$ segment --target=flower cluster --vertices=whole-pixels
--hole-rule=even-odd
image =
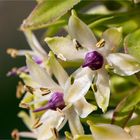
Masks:
[[[100,108],[104,114],[109,106],[110,94],[110,74],[114,73],[123,76],[130,76],[140,71],[140,63],[133,57],[128,54],[118,52],[118,47],[121,41],[121,30],[117,28],[109,28],[102,34],[102,38],[98,41],[88,26],[76,16],[76,15],[72,10],[72,14],[69,19],[68,26],[68,35],[65,37],[46,37],[45,41],[51,50],[48,54],[45,51],[41,46],[32,32],[28,30],[24,31],[27,40],[32,49],[33,50],[20,50],[10,49],[7,51],[11,56],[15,57],[19,55],[26,55],[26,65],[20,68],[16,68],[9,72],[8,75],[18,75],[23,80],[24,84],[20,83],[18,87],[17,97],[23,96],[19,106],[29,110],[29,114],[22,111],[17,115],[22,119],[31,132],[23,132],[13,131],[12,136],[17,138],[22,137],[31,138],[35,138],[39,140],[49,140],[58,139],[59,135],[59,132],[65,125],[68,122],[71,133],[70,135],[67,131],[66,136],[68,140],[113,140],[136,140],[140,138],[140,125],[128,127],[124,129],[116,125],[100,123],[101,124],[94,124],[90,121],[88,121],[92,134],[85,135],[84,129],[81,122],[81,118],[87,119],[90,114]],[[68,74],[60,62],[70,63],[71,62],[79,62],[80,66],[72,74]],[[90,100],[86,97],[90,95]]]

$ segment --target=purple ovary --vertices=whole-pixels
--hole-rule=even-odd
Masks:
[[[50,100],[48,101],[47,105],[42,107],[35,110],[33,111],[36,112],[37,112],[49,109],[56,110],[57,108],[62,109],[65,107],[65,103],[63,97],[63,93],[57,92],[55,92],[52,96]]]
[[[82,67],[88,67],[92,69],[92,70],[96,70],[101,68],[103,64],[104,60],[102,55],[98,52],[96,51],[91,51],[93,52],[88,52],[85,57],[84,64],[83,63]]]

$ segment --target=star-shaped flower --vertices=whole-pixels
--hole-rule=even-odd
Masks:
[[[67,74],[63,68],[56,59],[52,52],[49,55],[48,64],[51,69],[52,72],[56,78],[59,84],[59,85],[55,82],[47,72],[46,70],[41,67],[36,63],[34,61],[31,57],[31,56],[27,55],[27,67],[28,67],[31,78],[33,81],[32,84],[26,80],[27,85],[30,84],[29,86],[33,86],[34,91],[32,93],[39,97],[38,98],[37,100],[33,101],[26,102],[26,103],[22,101],[22,104],[27,104],[27,106],[29,106],[37,104],[42,102],[48,100],[48,103],[45,105],[35,109],[34,112],[46,111],[41,117],[39,122],[37,123],[42,124],[41,126],[36,129],[39,129],[44,135],[44,139],[45,137],[47,138],[51,137],[51,126],[53,123],[53,127],[58,131],[62,128],[66,121],[67,119],[73,135],[84,134],[84,131],[79,119],[79,116],[83,118],[87,116],[94,110],[96,110],[96,106],[89,104],[84,97],[78,98],[80,99],[72,102],[67,101],[67,98],[64,98],[65,94],[69,94],[73,93],[74,95],[79,93],[84,94],[87,92],[89,87],[91,83],[89,81],[88,83],[90,77],[85,76],[78,79],[78,77],[74,83],[69,84],[69,82],[66,82],[68,78]],[[50,112],[49,110],[53,110],[56,115],[61,112],[61,113],[65,116],[63,121],[61,117],[60,117],[54,120],[54,123],[53,121],[53,117]],[[49,93],[45,95],[46,94],[41,95],[41,91],[38,90],[43,88],[42,87],[49,90],[50,91]],[[48,119],[48,117],[52,118],[52,122],[51,122],[50,127],[45,124],[50,123]],[[85,83],[83,83],[83,80],[85,80]],[[37,85],[33,83],[33,82],[37,83]],[[58,125],[58,120],[59,122],[59,128]],[[26,96],[24,100],[25,102]],[[47,133],[44,132],[49,132]]]
[[[115,51],[121,40],[121,34],[117,28],[111,28],[106,30],[103,34],[102,38],[98,43],[93,33],[87,25],[76,16],[74,12],[72,12],[72,14],[69,20],[68,27],[68,32],[71,37],[58,37],[48,38],[48,36],[45,40],[52,51],[60,58],[65,61],[75,61],[82,60],[83,62],[82,68],[80,68],[77,72],[72,75],[76,81],[77,75],[80,75],[80,77],[89,76],[93,77],[89,79],[92,84],[92,88],[94,91],[96,101],[99,107],[105,112],[108,106],[109,102],[110,95],[109,80],[109,76],[106,70],[108,66],[113,72],[118,74],[122,76],[126,76],[131,75],[139,71],[140,71],[140,63],[133,57],[128,54],[120,53],[115,53]],[[79,94],[75,94],[75,96],[71,91],[71,94],[68,94],[69,98],[68,101],[73,101],[77,100],[85,95],[87,93],[81,94],[79,91]],[[69,78],[69,81],[71,81],[71,78]],[[64,98],[67,96],[66,94]],[[83,80],[84,82],[84,77]],[[90,87],[89,85],[88,88]]]
[[[44,64],[46,60],[48,55],[47,53],[42,47],[36,37],[33,33],[33,32],[29,30],[25,30],[24,33],[28,43],[31,48],[31,50],[22,50],[24,49],[19,50],[12,48],[7,49],[7,53],[12,57],[14,58],[18,56],[25,56],[26,53],[30,54],[33,58],[36,63],[42,65],[40,66],[45,67],[45,64]],[[13,76],[18,75],[24,72],[24,73],[28,73],[28,70],[26,66],[23,66],[19,68],[14,68],[6,74],[8,75],[6,76]]]

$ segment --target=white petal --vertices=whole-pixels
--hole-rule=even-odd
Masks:
[[[52,52],[50,52],[49,55],[50,56],[48,60],[48,64],[50,67],[52,71],[52,72],[55,76],[61,87],[64,88],[64,86],[66,82],[67,78],[68,80],[68,75],[66,71],[65,71],[61,65],[57,60]]]
[[[124,76],[131,75],[139,71],[140,71],[140,64],[135,58],[130,55],[121,53],[111,53],[113,54],[109,54],[107,58],[109,64],[114,68],[114,72],[120,75]]]
[[[46,38],[45,40],[50,48],[58,57],[59,58],[63,60],[77,60],[84,59],[85,54],[86,50],[84,49],[76,49],[75,43],[69,38],[63,37],[56,37],[52,38]]]
[[[46,58],[47,54],[43,48],[41,46],[37,39],[33,33],[34,32],[29,31],[31,30],[27,30],[25,31],[24,32],[24,33],[29,44],[32,49],[35,53],[40,55],[41,56],[45,56]]]
[[[94,140],[132,140],[132,139],[129,134],[128,134],[120,127],[116,125],[106,124],[98,124],[96,125],[90,122],[89,121],[90,129],[91,129]]]
[[[71,75],[69,79],[67,80],[66,85],[64,92],[64,98],[65,102],[73,103],[75,102],[85,95],[88,91],[91,85],[93,77],[93,73],[89,68],[89,70],[88,72],[86,68],[83,68],[81,72],[79,71],[81,70],[76,70],[80,72],[78,74],[77,71],[75,75],[75,73]],[[71,82],[72,78],[74,78],[73,80],[75,81]]]
[[[120,43],[122,38],[121,39],[122,35],[121,37],[121,32],[116,28],[111,28],[107,29],[103,34],[103,37],[101,37],[105,40],[105,44],[107,45],[103,46],[107,48],[105,49],[109,52],[111,52],[112,50],[112,52],[116,50]]]
[[[97,109],[98,108],[94,105],[88,103],[84,97],[82,97],[82,98],[75,102],[74,105],[76,111],[79,115],[81,118],[85,118],[86,117],[93,111]]]
[[[134,139],[135,140],[140,140],[140,125],[134,125],[136,126],[131,126],[130,129],[130,134]]]
[[[72,76],[76,79],[77,79],[85,75],[88,75],[89,77],[93,75],[94,75],[94,71],[91,70],[91,69],[87,67],[83,68],[82,67],[78,68],[74,73],[73,72],[71,76]]]
[[[69,20],[68,27],[68,31],[72,38],[77,40],[81,45],[89,50],[93,50],[94,48],[96,43],[97,43],[96,39],[94,35],[88,26],[75,15],[74,14],[73,12]]]
[[[75,110],[73,106],[71,106],[71,107],[65,110],[64,111],[65,114],[68,120],[69,126],[71,131],[74,137],[76,135],[80,135],[84,134],[84,130],[79,118],[79,117]]]
[[[37,138],[36,134],[31,132],[25,132],[27,131],[23,132],[19,132],[19,136],[24,138],[25,139],[26,139],[29,138],[27,139],[31,138],[36,139]]]
[[[29,115],[24,111],[21,111],[18,113],[18,117],[20,117],[26,126],[32,131],[33,121]]]
[[[23,73],[22,74],[21,72],[20,77],[24,82],[26,86],[27,85],[35,88],[40,86],[38,85],[40,84],[38,84],[34,81],[33,81],[30,75]]]
[[[42,68],[32,60],[32,58],[28,55],[26,55],[26,60],[27,66],[29,70],[31,76],[34,81],[38,83],[42,86],[44,87],[48,87],[49,89],[53,89],[58,88],[59,90],[59,86],[54,82],[46,71],[46,70]]]
[[[53,94],[53,92],[50,93],[44,96],[42,96],[40,92],[37,92],[33,94],[40,94],[40,96],[38,95],[39,96],[35,95],[34,98],[34,100],[27,103],[27,105],[32,106],[30,105],[34,105],[35,109],[42,107],[43,104],[44,106],[44,102],[46,102],[51,99],[51,98]]]
[[[94,92],[96,100],[96,101],[98,105],[102,110],[104,112],[105,112],[108,106],[109,102],[110,94],[109,81],[109,77],[105,70],[104,69],[102,70],[98,70],[97,80],[95,84],[96,84],[97,89],[98,90]]]
[[[44,123],[39,127],[37,128],[38,138],[40,140],[47,140],[52,138],[52,140],[54,136],[53,135],[52,129],[55,128],[58,132],[62,126],[63,125],[66,123],[63,123],[65,118],[64,117],[64,116],[61,112],[57,111],[49,110],[45,112],[41,118],[40,122]]]
[[[31,103],[34,99],[34,95],[30,94],[32,93],[27,92],[23,97],[19,105],[20,107],[24,108],[28,107],[27,108],[29,107],[29,103]]]

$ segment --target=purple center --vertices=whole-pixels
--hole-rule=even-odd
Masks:
[[[33,56],[34,61],[38,64],[41,64],[43,61],[40,57],[36,56]]]
[[[92,69],[92,70],[96,70],[101,68],[103,64],[104,59],[103,58],[103,57],[100,53],[96,51],[91,51],[93,52],[88,52],[85,57],[84,64],[83,63],[82,67],[88,67]]]
[[[63,93],[57,92],[55,92],[52,96],[50,100],[48,102],[46,106],[39,108],[33,111],[36,112],[37,112],[49,109],[56,110],[57,108],[62,109],[65,107],[65,103],[63,97]]]

